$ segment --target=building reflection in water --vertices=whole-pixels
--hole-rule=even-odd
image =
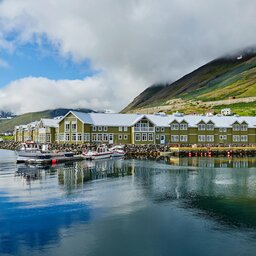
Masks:
[[[176,157],[167,157],[169,158],[165,158],[166,163],[177,166],[185,166],[199,167],[206,168],[251,168],[256,167],[256,158],[244,157],[238,158],[240,157],[228,158],[221,158],[201,157],[182,158]]]
[[[96,180],[109,178],[123,176],[132,175],[134,172],[134,167],[132,166],[123,164],[123,159],[101,159],[103,160],[89,161],[75,162],[59,166],[58,171],[58,178],[59,184],[64,185],[67,190],[71,191],[72,189],[76,189],[83,185],[84,183],[92,180]]]

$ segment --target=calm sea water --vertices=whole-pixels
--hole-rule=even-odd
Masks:
[[[20,164],[16,165],[14,152],[0,150],[0,255],[130,255],[205,255],[256,255],[256,159],[231,159],[195,158],[171,159],[167,161],[137,160],[101,160],[93,162],[88,161],[44,167],[28,166]]]

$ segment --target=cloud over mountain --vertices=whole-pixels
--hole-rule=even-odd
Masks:
[[[28,91],[33,91],[33,97],[38,99],[37,106],[45,104],[56,108],[58,104],[69,106],[73,104],[73,98],[79,97],[76,103],[90,104],[82,107],[93,108],[98,101],[104,107],[111,107],[118,110],[125,106],[135,96],[149,85],[159,81],[174,80],[208,61],[233,50],[253,45],[256,41],[256,25],[254,21],[255,17],[256,2],[252,0],[245,1],[235,0],[208,0],[163,0],[159,1],[145,0],[118,1],[112,0],[77,0],[73,1],[63,0],[56,1],[44,0],[27,0],[23,1],[7,0],[0,2],[0,48],[9,51],[14,51],[20,45],[35,41],[40,48],[40,42],[46,38],[52,48],[62,57],[78,62],[88,59],[92,62],[92,69],[101,70],[101,74],[91,78],[78,81],[54,81],[45,79],[43,86],[41,78],[24,78],[7,85],[4,89],[0,89],[0,95],[10,92],[15,86],[19,86],[20,97],[28,97]],[[22,101],[15,96],[8,103],[15,111],[28,111],[30,106],[22,107]],[[64,87],[69,85],[69,92],[73,97],[65,97],[66,93],[60,90],[62,83]],[[54,99],[52,94],[54,86],[58,87],[59,100]],[[47,99],[36,95],[43,92],[47,94],[46,89],[48,93]],[[8,105],[1,100],[0,108]],[[81,84],[81,90],[76,90],[77,83]]]

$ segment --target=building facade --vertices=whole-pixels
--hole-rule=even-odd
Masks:
[[[171,115],[165,115],[164,113],[152,115],[134,114],[116,114],[110,113],[106,114],[100,113],[84,113],[71,111],[59,120],[49,119],[43,119],[36,123],[32,123],[26,126],[20,126],[15,129],[15,137],[16,141],[24,141],[31,137],[35,142],[47,143],[51,142],[62,143],[70,143],[74,144],[87,143],[126,144],[153,144],[192,145],[196,144],[201,146],[210,145],[243,145],[256,144],[256,117],[211,115],[206,116],[200,115],[183,115],[179,113]]]

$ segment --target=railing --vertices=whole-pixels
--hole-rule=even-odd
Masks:
[[[134,131],[139,132],[153,132],[154,130],[154,128],[152,127],[136,127],[135,126]]]

